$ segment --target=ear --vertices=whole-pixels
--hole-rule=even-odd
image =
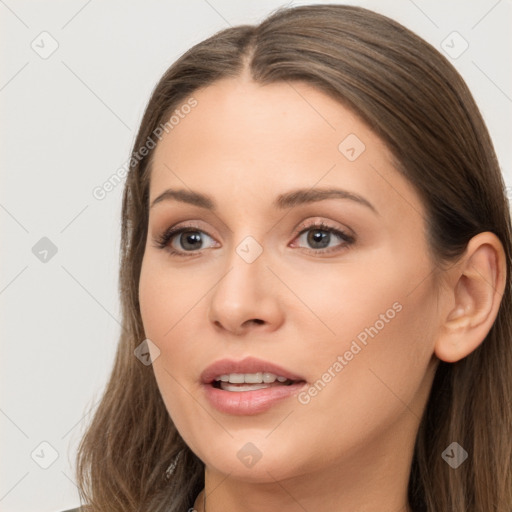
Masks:
[[[440,327],[434,349],[435,355],[444,362],[455,362],[461,360],[476,349],[484,340],[496,319],[503,295],[507,276],[506,259],[502,243],[493,232],[481,232],[469,241],[465,252],[455,266],[447,270],[446,282],[448,286],[443,290],[444,302],[447,306],[443,309]]]

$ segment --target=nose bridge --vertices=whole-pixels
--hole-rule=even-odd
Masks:
[[[226,257],[226,272],[216,288],[214,295],[218,297],[222,294],[224,299],[228,299],[233,303],[238,302],[241,304],[245,301],[249,301],[261,295],[260,285],[265,281],[264,273],[269,272],[265,265],[266,259],[262,245],[253,236],[245,236],[239,243],[233,246]]]
[[[246,234],[238,244],[233,245],[226,258],[225,272],[212,293],[209,308],[210,320],[232,331],[238,331],[246,321],[257,320],[259,324],[264,323],[277,324],[281,315],[280,308],[275,292],[270,291],[276,288],[268,285],[268,279],[273,278],[272,274],[267,268],[268,259],[267,254],[262,245],[252,236]]]

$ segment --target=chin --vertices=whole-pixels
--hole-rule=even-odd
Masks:
[[[204,452],[197,454],[209,469],[227,475],[238,480],[255,483],[273,483],[277,480],[285,479],[302,473],[301,469],[307,463],[302,463],[297,458],[297,448],[286,446],[279,442],[272,442],[272,438],[265,439],[269,432],[268,430],[259,436],[238,436],[227,443],[216,443],[212,440],[208,446],[204,446]],[[289,463],[295,461],[295,466]]]

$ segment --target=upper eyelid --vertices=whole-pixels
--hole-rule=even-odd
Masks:
[[[329,224],[329,221],[317,220],[318,221],[303,222],[297,227],[293,231],[296,235],[301,233],[302,231],[315,228],[319,229],[321,224],[324,229],[341,231],[347,233],[347,236],[352,231],[349,227],[337,227]],[[182,226],[180,222],[175,225],[164,229],[163,232],[170,231],[170,230],[177,231],[183,229],[187,229],[199,231],[204,233],[211,237],[212,236],[207,229],[204,229],[197,224],[193,221],[186,221]]]

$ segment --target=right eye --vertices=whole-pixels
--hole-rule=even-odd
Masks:
[[[213,240],[214,239],[203,231],[193,226],[185,226],[176,228],[172,227],[167,230],[155,240],[157,247],[163,249],[167,249],[172,255],[186,256],[193,255],[185,253],[196,253],[205,248],[203,245],[206,241],[205,239]],[[210,247],[214,246],[210,243]]]

